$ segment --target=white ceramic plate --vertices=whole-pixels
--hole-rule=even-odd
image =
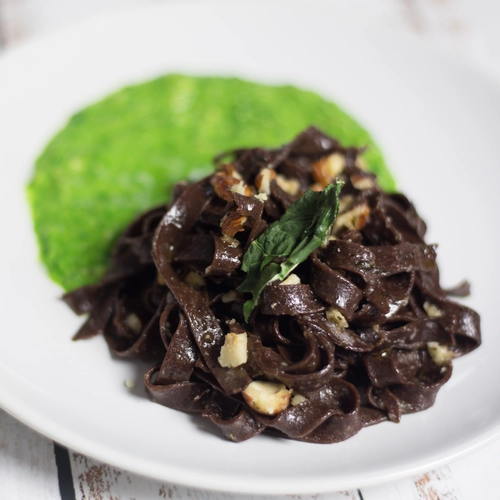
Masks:
[[[387,481],[430,469],[489,442],[500,435],[500,399],[495,388],[500,379],[497,282],[499,278],[498,229],[500,170],[500,90],[492,81],[409,40],[341,24],[327,2],[212,2],[182,3],[105,18],[7,53],[0,61],[0,219],[2,242],[0,253],[1,296],[0,405],[27,424],[67,446],[101,460],[150,477],[201,487],[251,493],[301,493],[353,488]],[[437,241],[444,285],[450,286],[467,277],[473,283],[473,294],[467,303],[481,312],[484,343],[480,349],[456,362],[452,379],[439,393],[435,407],[423,413],[405,416],[399,425],[386,423],[365,429],[348,441],[327,447],[261,437],[236,445],[211,432],[200,419],[150,403],[140,388],[144,367],[130,362],[112,360],[101,338],[75,344],[70,340],[80,321],[59,301],[60,289],[49,281],[37,261],[37,252],[24,192],[35,158],[49,139],[73,112],[119,87],[173,71],[206,74],[237,75],[264,82],[291,83],[317,91],[343,105],[371,131],[383,149],[401,187],[412,198],[430,226],[429,241]],[[125,389],[123,381],[132,378],[139,384],[136,393]]]

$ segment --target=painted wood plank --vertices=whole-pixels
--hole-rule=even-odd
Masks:
[[[438,469],[413,477],[378,486],[364,488],[360,491],[364,500],[473,500],[491,498],[500,498],[500,439],[488,446]]]
[[[418,492],[418,498],[422,500],[464,500],[458,488],[455,483],[453,474],[449,466],[446,466],[421,475],[414,478],[416,488]]]
[[[391,483],[374,486],[361,489],[361,492],[363,500],[419,500],[418,493],[416,488],[415,481],[411,478],[405,478]]]
[[[76,498],[78,500],[156,500],[160,499],[179,500],[286,500],[292,499],[297,500],[362,500],[357,490],[310,495],[292,495],[278,496],[242,495],[201,490],[148,479],[123,470],[102,463],[75,452],[70,454]]]
[[[60,499],[57,469],[55,459],[53,442],[33,431],[0,409],[0,499],[10,500],[25,499],[50,500],[56,500]]]
[[[500,498],[500,440],[470,455],[451,463],[449,467],[453,476],[453,481],[465,500],[482,499],[489,499]]]
[[[369,488],[363,488],[361,492],[364,500],[470,500],[474,500],[478,498],[484,498],[479,496],[463,496],[460,488],[456,480],[455,473],[449,465],[444,467],[424,473],[420,475],[396,481],[392,483],[382,485]],[[471,474],[469,470],[468,479],[470,482],[475,481],[475,474]]]

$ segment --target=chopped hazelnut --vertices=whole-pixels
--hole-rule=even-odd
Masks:
[[[233,195],[230,190],[234,186],[238,185],[241,181],[234,177],[223,171],[218,171],[210,178],[210,183],[214,189],[215,193],[221,198],[228,202],[233,199]]]
[[[243,179],[240,173],[237,171],[232,163],[222,165],[221,170],[222,170],[229,175],[239,180]]]
[[[260,413],[267,415],[275,415],[286,409],[290,402],[291,395],[293,391],[291,389],[287,389],[285,385],[281,383],[266,381],[253,381],[242,391],[242,395],[251,408]]]
[[[234,290],[232,290],[226,293],[227,294],[222,295],[221,299],[222,303],[228,303],[233,302],[235,301],[237,297],[237,292]]]
[[[276,172],[269,168],[263,168],[257,175],[255,179],[255,184],[259,192],[259,193],[269,195],[271,192],[271,187],[270,189],[271,182],[276,176]]]
[[[292,273],[279,285],[294,285],[301,284],[301,280],[300,279],[297,275]]]
[[[370,211],[368,204],[364,202],[348,211],[339,215],[335,221],[333,228],[333,235],[337,234],[343,228],[350,230],[351,229],[356,229],[358,230],[363,228],[367,221]]]
[[[124,382],[124,384],[127,389],[131,389],[135,388],[135,384],[134,380],[130,379],[126,379]]]
[[[247,196],[252,196],[252,191],[250,187],[242,180],[236,184],[232,185],[229,189],[232,193],[236,193]]]
[[[339,213],[341,213],[345,212],[347,208],[351,205],[355,198],[351,195],[344,195],[339,197]]]
[[[438,342],[428,342],[427,347],[429,354],[434,362],[439,366],[442,366],[448,363],[457,356],[455,353],[447,348],[447,346],[439,344]]]
[[[247,333],[228,333],[225,337],[225,342],[221,349],[218,361],[221,366],[225,368],[233,368],[241,365],[247,362]]]
[[[229,236],[227,237],[233,238],[237,232],[244,231],[244,225],[247,220],[247,216],[243,216],[236,212],[231,212],[233,213],[226,214],[221,221],[221,230],[224,236]]]
[[[134,313],[129,313],[131,314],[127,315],[124,321],[125,325],[129,328],[135,333],[140,333],[140,332],[142,328],[142,323],[139,317]]]
[[[315,183],[311,185],[310,188],[313,191],[320,192],[324,190],[325,186],[324,186],[319,183]]]
[[[206,286],[206,282],[203,276],[193,271],[189,271],[184,279],[184,283],[192,287],[197,288]]]
[[[363,157],[358,155],[356,158],[356,165],[362,170],[368,170],[368,166],[364,158]]]
[[[255,197],[256,198],[263,202],[267,201],[268,197],[269,196],[265,193],[258,193],[260,194],[256,194]]]
[[[338,176],[342,173],[345,167],[345,157],[339,153],[334,153],[319,160],[312,165],[311,172],[313,178],[315,182],[324,187],[329,184]]]
[[[240,242],[236,239],[222,234],[221,239],[225,244],[229,246],[229,247],[236,248],[239,246],[240,246]]]
[[[326,317],[329,322],[334,324],[341,328],[346,328],[349,326],[343,314],[337,309],[334,306],[330,306],[326,311]]]
[[[276,182],[281,189],[287,193],[293,196],[297,195],[300,190],[300,182],[296,179],[289,179],[279,173],[276,177]]]
[[[443,315],[443,312],[435,305],[427,301],[423,303],[423,308],[429,317],[433,318],[434,317],[439,317]]]
[[[306,401],[307,398],[306,398],[302,395],[299,393],[294,392],[290,402],[292,406],[296,406],[304,401]]]
[[[364,175],[356,175],[358,174],[351,176],[351,181],[354,188],[358,190],[364,190],[369,189],[374,187],[376,183],[374,178],[370,176]]]

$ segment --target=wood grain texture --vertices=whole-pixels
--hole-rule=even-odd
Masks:
[[[450,500],[462,500],[462,496],[459,492],[453,480],[453,475],[449,467],[445,466],[437,470],[431,471],[414,478],[416,487],[418,492],[418,498],[422,500],[439,500],[443,499]]]
[[[70,455],[76,498],[78,500],[157,500],[161,499],[182,500],[317,500],[362,500],[357,490],[343,491],[324,494],[271,496],[249,495],[241,495],[195,489],[148,479],[102,463],[75,452]]]
[[[53,442],[28,428],[0,409],[0,500],[15,500],[19,499],[60,500],[56,463]]]
[[[390,483],[365,488],[361,489],[362,496],[363,500],[418,500],[417,492],[414,479],[410,477]]]
[[[486,447],[479,450],[474,453],[459,460],[452,462],[449,466],[452,476],[452,483],[460,494],[462,499],[466,500],[481,499],[493,499],[500,498],[500,440]]]

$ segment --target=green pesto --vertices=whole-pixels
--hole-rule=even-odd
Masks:
[[[64,128],[52,139],[36,162],[35,175],[27,188],[42,260],[51,278],[67,290],[96,281],[102,276],[109,262],[110,251],[117,236],[136,214],[150,207],[167,201],[173,184],[182,179],[200,177],[213,169],[212,158],[218,153],[239,147],[276,147],[288,142],[298,133],[309,125],[314,125],[339,139],[344,145],[369,146],[365,156],[366,163],[379,177],[379,182],[387,189],[394,190],[394,182],[385,164],[381,153],[366,130],[337,106],[314,93],[289,86],[274,87],[230,78],[169,75],[148,82],[126,88],[75,114]]]

